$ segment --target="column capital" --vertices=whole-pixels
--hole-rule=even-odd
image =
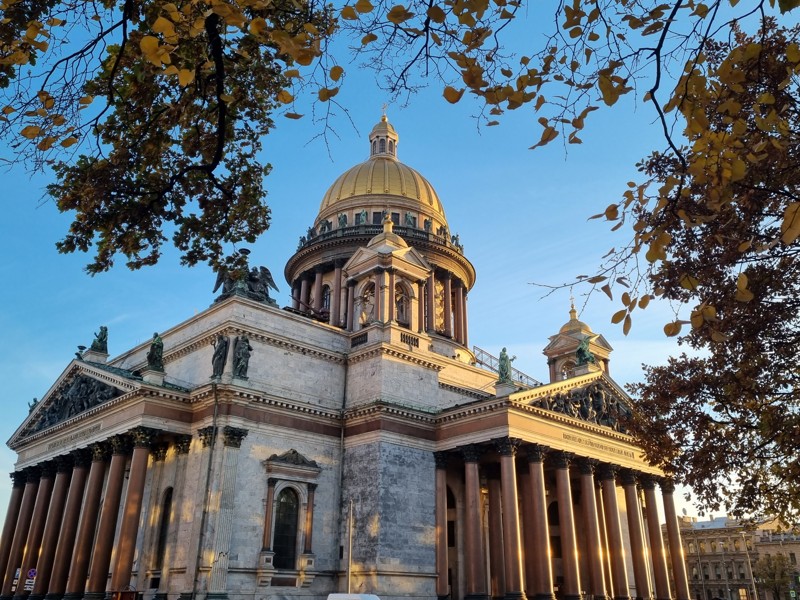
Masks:
[[[58,473],[66,473],[71,472],[75,462],[71,453],[66,455],[62,455],[55,458],[54,461],[56,464],[56,468]]]
[[[659,480],[659,484],[663,494],[673,494],[675,490],[675,484],[672,478],[664,477]]]
[[[248,430],[242,428],[238,428],[230,426],[225,426],[223,429],[223,443],[225,447],[240,448],[243,440],[248,435]]]
[[[175,437],[173,442],[177,454],[182,455],[188,454],[191,443],[192,437],[191,435],[182,434]]]
[[[116,435],[111,437],[108,441],[111,445],[112,455],[126,455],[129,453],[131,444],[130,439],[127,435]]]
[[[206,426],[208,427],[201,428],[197,430],[198,435],[202,442],[203,448],[206,448],[213,444],[216,432],[216,428],[213,426]]]
[[[640,483],[643,489],[648,490],[654,490],[657,482],[656,477],[650,474],[642,474],[639,478]]]
[[[445,451],[433,451],[436,469],[447,469],[449,462],[450,453]]]
[[[147,427],[140,426],[133,429],[128,432],[134,448],[149,447],[154,437],[158,434],[157,430]]]
[[[151,447],[151,452],[154,462],[161,462],[165,460],[168,448],[167,444],[159,444]]]
[[[583,475],[593,475],[595,472],[599,463],[598,460],[585,457],[581,457],[576,460],[576,462],[579,468],[579,472]]]
[[[620,479],[623,486],[637,485],[637,472],[631,469],[626,469],[620,470]]]
[[[26,483],[36,483],[40,480],[41,474],[41,468],[38,466],[31,466],[33,467],[28,467],[24,470],[26,479]]]
[[[96,442],[89,447],[91,454],[91,458],[92,462],[102,462],[108,459],[110,449],[108,443],[104,442]]]
[[[53,479],[57,471],[57,464],[53,461],[47,461],[41,464],[41,478],[45,479]]]
[[[319,485],[315,483],[307,483],[307,490],[309,494],[313,494]]]
[[[10,478],[12,479],[12,483],[13,487],[23,487],[26,482],[26,474],[22,471],[14,471],[9,474]]]
[[[597,472],[601,481],[608,481],[615,482],[615,477],[618,469],[615,465],[608,463],[600,463],[597,468]]]
[[[507,437],[496,438],[492,440],[498,453],[502,456],[515,456],[518,448],[522,441],[518,438]]]
[[[267,481],[268,487],[273,488],[274,488],[278,481],[278,479],[273,477],[271,477],[267,479]]]
[[[468,463],[477,463],[484,452],[484,449],[480,446],[476,444],[471,444],[459,447],[459,448],[463,456],[464,461]]]
[[[72,460],[73,458],[74,467],[89,467],[92,461],[93,454],[90,448],[82,448],[71,451]]]
[[[550,451],[547,456],[550,461],[556,469],[568,469],[570,464],[573,459],[573,455],[570,453],[562,451]]]
[[[544,458],[547,453],[549,449],[545,446],[537,444],[534,444],[526,446],[526,453],[528,462],[543,462]]]

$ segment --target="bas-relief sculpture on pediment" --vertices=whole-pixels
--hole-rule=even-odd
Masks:
[[[27,428],[26,435],[30,435],[75,416],[121,395],[123,391],[105,383],[83,374],[79,374],[70,380],[66,381],[51,397],[49,402],[38,411],[35,419]]]
[[[583,387],[561,391],[535,398],[529,404],[551,411],[562,413],[568,416],[596,424],[609,427],[621,433],[626,433],[627,429],[625,425],[631,414],[629,403],[597,380]]]

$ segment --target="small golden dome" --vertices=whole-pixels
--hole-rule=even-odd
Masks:
[[[566,333],[572,331],[581,331],[587,333],[593,333],[591,329],[588,325],[577,318],[577,312],[573,303],[569,313],[571,319],[560,328],[559,333]]]

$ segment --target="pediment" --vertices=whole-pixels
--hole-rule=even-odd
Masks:
[[[620,433],[627,433],[625,423],[631,416],[631,399],[620,387],[604,374],[594,376],[575,378],[539,387],[519,399],[529,405],[609,428]]]
[[[127,380],[124,376],[114,373],[112,368],[74,360],[42,399],[33,406],[31,412],[9,442],[9,445],[87,412],[136,388],[135,382]]]
[[[404,247],[393,251],[389,260],[391,264],[399,273],[412,275],[412,279],[417,279],[426,275],[432,268],[422,254],[413,247]],[[362,247],[355,252],[342,268],[348,277],[358,277],[364,270],[368,271],[378,265],[386,266],[387,257],[368,247]]]
[[[293,448],[281,454],[274,454],[263,463],[265,465],[267,474],[271,477],[310,482],[316,481],[321,471],[321,469],[316,462],[307,458]]]

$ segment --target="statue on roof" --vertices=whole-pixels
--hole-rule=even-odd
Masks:
[[[163,341],[156,331],[153,336],[149,350],[147,354],[147,369],[158,371],[164,372],[163,363]]]
[[[99,332],[94,334],[95,338],[92,342],[90,347],[90,351],[92,351],[104,354],[108,353],[107,343],[108,337],[108,330],[106,326],[100,326]]]
[[[591,336],[585,336],[583,338],[578,346],[575,354],[576,358],[576,366],[579,366],[591,363],[596,365],[596,361],[595,357],[589,349],[589,344],[591,340]]]
[[[222,287],[222,293],[213,301],[216,303],[235,295],[246,297],[253,300],[274,306],[278,304],[269,296],[269,288],[279,291],[268,267],[260,267],[253,267],[243,275],[222,268],[217,273],[217,279],[212,294]]]
[[[510,358],[505,347],[503,347],[500,354],[498,365],[498,383],[503,383],[508,384],[512,383],[511,370],[511,364],[516,358],[516,356]]]

